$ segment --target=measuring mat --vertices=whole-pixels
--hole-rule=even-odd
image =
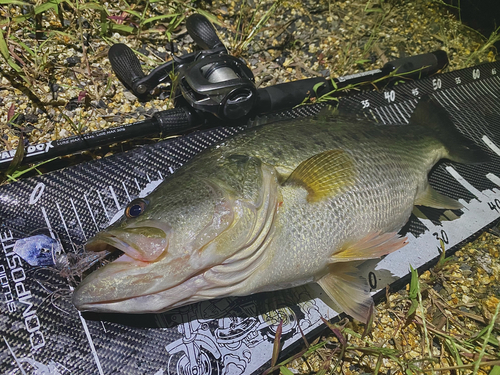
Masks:
[[[322,324],[321,317],[331,319],[339,314],[325,303],[327,298],[318,287],[310,286],[240,298],[228,298],[198,303],[158,315],[80,314],[71,303],[72,288],[64,274],[64,262],[73,254],[81,250],[85,241],[122,215],[124,207],[133,199],[144,196],[201,150],[241,130],[237,127],[215,129],[161,142],[124,153],[0,187],[0,281],[2,286],[0,324],[0,374],[155,374],[255,374],[269,366],[276,329],[282,321],[283,352],[301,343],[301,333],[314,334]],[[409,240],[408,245],[380,260],[368,261],[360,266],[360,271],[367,279],[374,293],[408,275],[410,265],[416,268],[428,266],[439,257],[441,240],[449,250],[490,225],[500,217],[500,77],[500,63],[496,62],[398,85],[386,91],[363,93],[341,99],[339,106],[347,112],[362,113],[379,124],[407,124],[420,96],[430,95],[445,108],[459,130],[491,155],[491,163],[473,166],[442,162],[430,173],[430,183],[437,191],[460,201],[465,208],[452,211],[418,207],[403,230]],[[321,105],[290,110],[286,115],[292,117],[316,113]]]

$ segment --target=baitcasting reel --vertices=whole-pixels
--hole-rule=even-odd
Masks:
[[[173,60],[161,65],[145,75],[136,56],[130,48],[124,44],[116,44],[111,47],[108,54],[112,67],[118,77],[122,82],[134,95],[143,100],[151,96],[155,89],[161,84],[169,83],[175,88],[174,95],[174,103],[176,107],[188,106],[198,111],[210,113],[223,120],[233,120],[246,116],[253,108],[257,99],[257,94],[253,74],[244,61],[230,55],[218,37],[214,28],[207,18],[199,14],[193,14],[186,20],[186,26],[189,34],[193,39],[203,50],[180,56],[173,56]]]

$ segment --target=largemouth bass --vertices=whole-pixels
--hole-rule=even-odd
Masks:
[[[428,184],[427,174],[441,158],[463,163],[480,163],[488,160],[487,154],[457,131],[443,109],[426,97],[419,103],[408,125],[376,125],[365,120],[324,114],[313,118],[286,121],[250,128],[204,151],[178,170],[146,198],[132,201],[126,209],[124,217],[89,241],[86,247],[89,251],[120,250],[125,254],[86,277],[74,292],[73,303],[82,311],[137,313],[161,312],[198,301],[229,296],[241,296],[317,282],[331,299],[349,315],[366,323],[374,308],[366,281],[356,275],[356,267],[361,261],[380,257],[404,246],[407,240],[397,234],[410,217],[414,204],[457,210],[462,207],[458,202],[437,192]]]

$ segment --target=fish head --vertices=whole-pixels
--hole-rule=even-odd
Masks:
[[[259,190],[257,178],[242,188],[236,182],[242,179],[231,179],[231,173],[226,171],[223,179],[212,176],[183,173],[164,182],[149,196],[132,201],[125,209],[125,215],[117,222],[87,242],[86,251],[99,251],[124,252],[119,257],[85,277],[73,294],[73,302],[80,311],[136,313],[147,313],[160,312],[207,298],[223,296],[215,292],[205,292],[221,286],[216,283],[207,281],[206,272],[221,265],[254,240],[252,234],[263,207],[265,192]],[[262,169],[254,169],[261,182],[263,177]]]

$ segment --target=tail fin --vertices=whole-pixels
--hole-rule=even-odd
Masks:
[[[484,163],[490,161],[490,156],[483,150],[473,142],[461,134],[456,128],[443,107],[433,101],[429,95],[420,100],[410,120],[410,124],[424,127],[432,131],[437,139],[442,142],[448,151],[447,158],[453,161],[468,164],[473,164]]]

